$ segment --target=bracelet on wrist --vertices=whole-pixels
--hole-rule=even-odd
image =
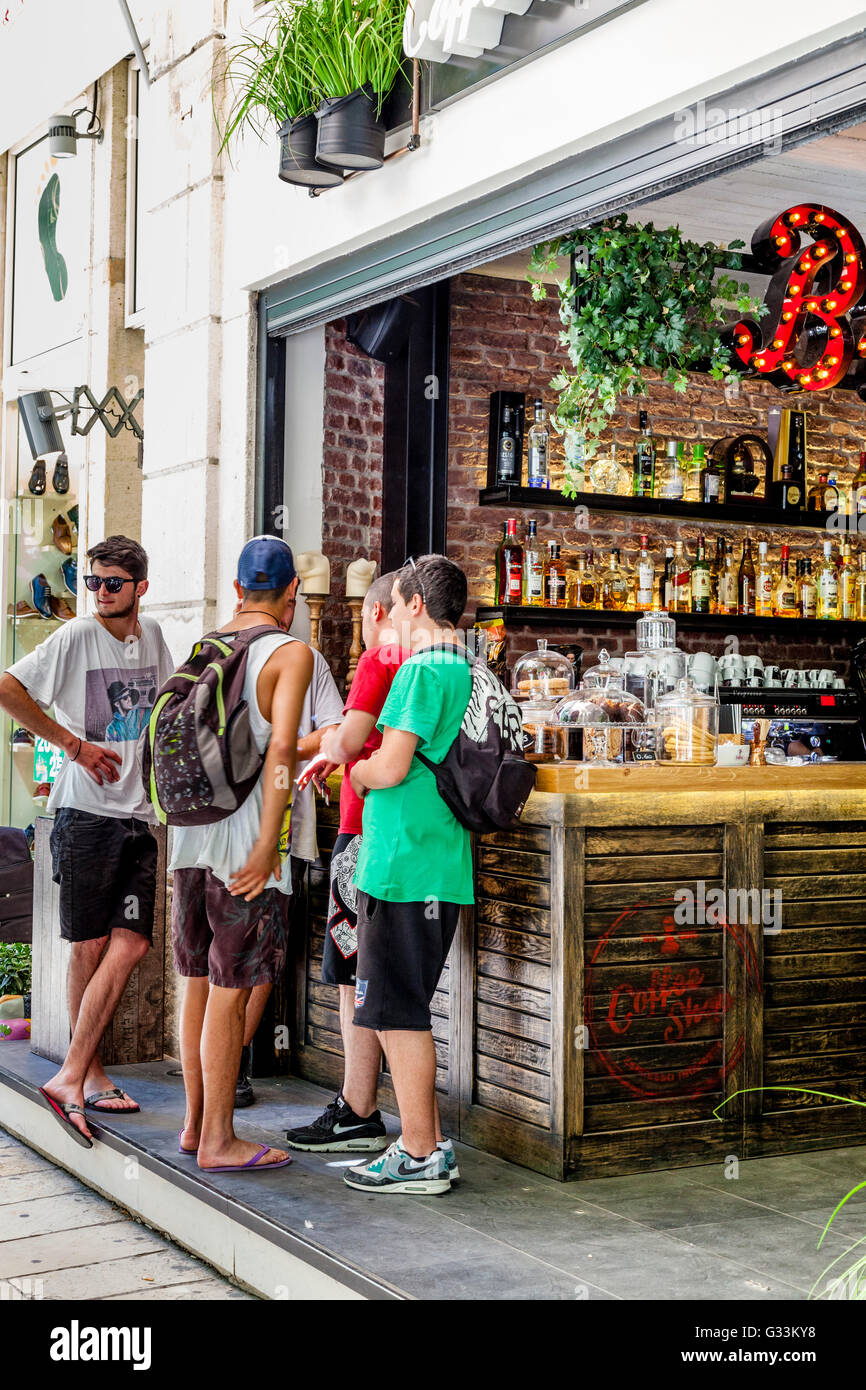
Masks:
[[[78,739],[78,746],[75,755],[71,757],[71,761],[76,761],[80,753],[83,743],[83,741],[80,736]]]

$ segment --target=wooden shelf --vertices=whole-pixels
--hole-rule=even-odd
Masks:
[[[670,613],[679,627],[711,631],[718,630],[745,632],[759,632],[800,636],[836,634],[851,642],[866,636],[866,622],[843,620],[811,619],[788,619],[769,617],[687,613]],[[634,610],[621,611],[574,608],[550,608],[507,605],[503,606],[482,606],[477,610],[476,621],[490,621],[501,617],[506,628],[533,627],[619,627],[632,628],[642,613]]]
[[[734,503],[711,504],[680,502],[657,498],[646,498],[582,492],[569,499],[560,490],[531,488],[508,484],[482,489],[479,494],[479,504],[522,510],[543,510],[584,507],[591,513],[624,513],[650,518],[668,518],[731,524],[753,527],[778,527],[826,530],[828,518],[833,514],[825,512],[790,512],[759,504],[753,506]]]

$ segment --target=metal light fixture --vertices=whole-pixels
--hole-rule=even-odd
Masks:
[[[48,135],[49,153],[56,158],[67,158],[75,156],[77,152],[77,141],[84,139],[95,139],[98,143],[102,142],[104,133],[101,121],[95,112],[90,112],[88,107],[80,107],[70,115],[62,114],[53,116],[49,121]],[[85,112],[91,115],[91,123],[96,125],[98,129],[79,132],[76,127],[76,117]]]
[[[57,416],[48,390],[43,390],[18,396],[18,407],[29,445],[34,460],[43,456],[61,452],[64,446],[57,422]]]
[[[71,399],[58,390],[43,390],[27,393],[17,398],[18,407],[29,445],[34,460],[63,450],[64,446],[57,421],[70,417],[72,434],[86,436],[98,419],[111,437],[116,437],[123,428],[128,428],[139,440],[143,440],[143,428],[133,414],[145,394],[142,387],[128,403],[114,385],[110,387],[100,402],[86,384],[74,387]],[[79,417],[82,410],[90,411],[90,416],[83,425],[79,424]],[[59,395],[64,404],[58,410],[52,402],[52,395]]]

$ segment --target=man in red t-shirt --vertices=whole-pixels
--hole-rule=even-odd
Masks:
[[[321,979],[339,987],[341,1032],[344,1046],[344,1082],[338,1095],[309,1127],[287,1131],[288,1147],[309,1151],[375,1151],[388,1146],[386,1131],[376,1104],[377,1083],[381,1065],[381,1050],[376,1031],[353,1027],[357,934],[357,890],[353,881],[361,841],[363,801],[351,787],[349,773],[354,763],[371,755],[382,744],[382,735],[375,727],[396,673],[408,653],[396,645],[396,635],[388,622],[394,573],[378,577],[367,591],[362,611],[362,634],[366,650],[360,658],[345,705],[343,722],[324,731],[320,752],[330,761],[315,768],[317,780],[344,764],[339,831],[331,856],[331,890]]]

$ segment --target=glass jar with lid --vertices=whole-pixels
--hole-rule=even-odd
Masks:
[[[573,667],[567,658],[560,653],[549,650],[547,639],[542,638],[537,641],[537,649],[526,654],[515,663],[511,693],[520,699],[536,701],[542,699],[560,700],[573,689]]]
[[[624,659],[624,682],[626,689],[640,697],[649,710],[653,708],[659,696],[674,689],[678,680],[687,674],[687,655],[676,647],[676,622],[666,611],[660,609],[644,613],[635,624],[636,651],[626,653]]]
[[[690,678],[684,677],[678,681],[675,689],[659,697],[655,706],[657,728],[656,757],[658,761],[711,766],[716,764],[718,737],[719,703],[716,697],[700,692]]]
[[[568,747],[567,732],[557,718],[556,709],[557,701],[541,698],[520,703],[520,711],[523,727],[523,750],[526,760],[533,763],[557,762],[566,759]]]
[[[631,741],[624,725],[633,729],[645,726],[647,721],[646,709],[642,701],[623,687],[621,674],[613,664],[607,650],[600,651],[598,664],[586,671],[579,689],[561,701],[557,710],[557,718],[568,733],[568,758],[588,761],[621,762],[627,757]]]

